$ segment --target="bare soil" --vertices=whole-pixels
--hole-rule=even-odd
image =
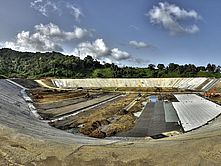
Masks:
[[[221,94],[216,94],[211,97],[210,96],[210,100],[211,100],[221,105]]]
[[[69,117],[63,120],[55,121],[49,124],[60,129],[72,129],[74,128],[78,130],[83,134],[91,137],[102,138],[109,136],[112,136],[120,132],[126,131],[132,128],[134,125],[136,118],[133,114],[135,112],[142,111],[142,103],[145,99],[144,97],[140,98],[139,102],[134,100],[137,98],[137,94],[129,94],[115,100],[102,104],[73,117]],[[33,98],[34,102],[38,109],[38,112],[46,119],[50,119],[59,115],[59,116],[70,112],[70,113],[79,108],[84,108],[87,102],[89,104],[94,100],[99,101],[99,99],[105,98],[105,94],[106,95],[111,97],[111,94],[107,93],[102,94],[100,91],[76,90],[44,89],[46,88],[36,88],[29,91],[30,96]],[[135,101],[136,102],[127,110],[128,105],[129,105]]]
[[[156,93],[169,92],[184,92],[187,90],[184,90],[176,88],[168,88],[164,87],[166,88],[156,87],[117,87],[119,88],[113,87],[110,87],[106,88],[99,88],[102,89],[104,91],[124,91],[137,92],[135,93],[140,92],[152,92]]]
[[[41,88],[37,88],[29,91],[30,96],[31,96],[36,103],[51,103],[59,101],[66,99],[70,99],[82,97],[89,97],[89,93],[87,91],[81,90],[74,90],[68,91],[64,90],[50,89]]]
[[[137,98],[137,94],[129,94],[125,96],[118,98],[118,99],[100,106],[90,110],[81,113],[72,117],[69,117],[63,120],[59,121],[55,121],[50,123],[52,126],[63,129],[70,129],[74,128],[79,129],[80,132],[91,137],[102,138],[112,136],[118,134],[116,133],[124,132],[130,129],[134,126],[136,118],[133,114],[135,112],[141,111],[143,106],[142,103],[145,99],[146,96],[143,96],[139,101],[135,101],[137,102],[131,106],[129,110],[126,110],[127,106],[131,103]]]
[[[134,126],[135,118],[130,112],[126,111],[124,111],[124,108],[135,99],[136,95],[132,94],[131,94],[126,97],[112,103],[106,107],[98,110],[94,112],[90,115],[84,119],[83,126],[80,130],[80,132],[84,134],[92,137],[103,138],[103,137],[115,135],[117,133],[129,130],[131,128]]]
[[[195,138],[181,136],[180,138],[168,139],[153,141],[149,140],[121,141],[117,143],[106,145],[85,145],[71,144],[55,143],[23,135],[23,136],[13,132],[9,133],[5,130],[0,132],[0,165],[3,166],[7,165],[48,166],[72,166],[76,165],[83,166],[96,166],[100,165],[109,166],[117,165],[122,166],[143,166],[141,165],[156,166],[166,165],[175,166],[179,165],[182,166],[190,165],[215,166],[219,166],[221,162],[221,142],[220,135],[217,133],[207,137],[200,136]]]

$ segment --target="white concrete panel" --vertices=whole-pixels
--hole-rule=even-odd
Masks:
[[[195,129],[204,125],[215,118],[216,117],[221,114],[221,106],[218,105],[212,102],[194,94],[184,94],[180,95],[175,95],[179,102],[174,102],[172,103],[176,111],[179,118],[184,131],[189,131]]]
[[[194,90],[196,89],[207,82],[208,83],[208,78],[161,78],[131,79],[124,78],[122,79],[111,79],[113,78],[106,79],[98,78],[96,79],[52,79],[53,84],[57,87],[67,88],[82,87],[160,87],[165,88],[163,87],[172,88],[177,88]],[[206,87],[210,86],[210,84],[214,84],[215,79],[212,79],[213,81],[209,81],[210,82],[205,85],[207,85]]]

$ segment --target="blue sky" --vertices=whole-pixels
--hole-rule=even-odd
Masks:
[[[35,52],[58,51],[67,54],[83,57],[90,55],[101,61],[112,62],[120,65],[139,66],[147,66],[148,63],[156,64],[161,63],[167,64],[172,62],[181,64],[190,63],[198,65],[205,65],[209,63],[214,63],[220,66],[221,58],[220,54],[221,52],[221,23],[220,19],[221,15],[221,0],[215,0],[211,1],[205,0],[197,0],[199,1],[187,0],[183,1],[177,0],[160,1],[156,0],[29,0],[0,0],[1,4],[0,9],[0,46],[10,48],[21,51],[30,51]]]

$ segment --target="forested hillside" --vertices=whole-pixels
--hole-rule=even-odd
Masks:
[[[9,49],[4,48],[0,50],[0,73],[1,77],[9,77],[32,78],[54,77],[59,78],[94,78],[98,77],[107,78],[130,78],[167,77],[221,77],[220,71],[221,67],[213,64],[209,64],[206,66],[196,66],[192,64],[181,65],[170,63],[167,67],[163,64],[159,64],[155,66],[154,64],[147,64],[147,68],[119,67],[114,64],[101,64],[99,61],[95,60],[90,56],[88,56],[82,60],[78,57],[66,55],[56,52],[39,53],[21,52],[16,51]]]

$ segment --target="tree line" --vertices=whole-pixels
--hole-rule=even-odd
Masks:
[[[0,51],[0,74],[2,77],[6,77],[10,78],[14,77],[21,78],[30,78],[32,79],[49,77],[58,78],[124,78],[153,78],[176,77],[214,77],[221,78],[221,67],[214,64],[209,64],[206,66],[196,66],[193,64],[178,65],[180,64],[171,63],[166,66],[163,64],[153,65],[155,64],[148,64],[147,67],[142,68],[138,67],[119,67],[112,63],[113,64],[106,63],[102,64],[98,61],[89,56],[88,56],[83,59],[78,58],[80,57],[64,55],[58,52],[50,52],[42,53],[38,52],[34,53],[28,52],[20,52],[5,48],[1,48]]]

